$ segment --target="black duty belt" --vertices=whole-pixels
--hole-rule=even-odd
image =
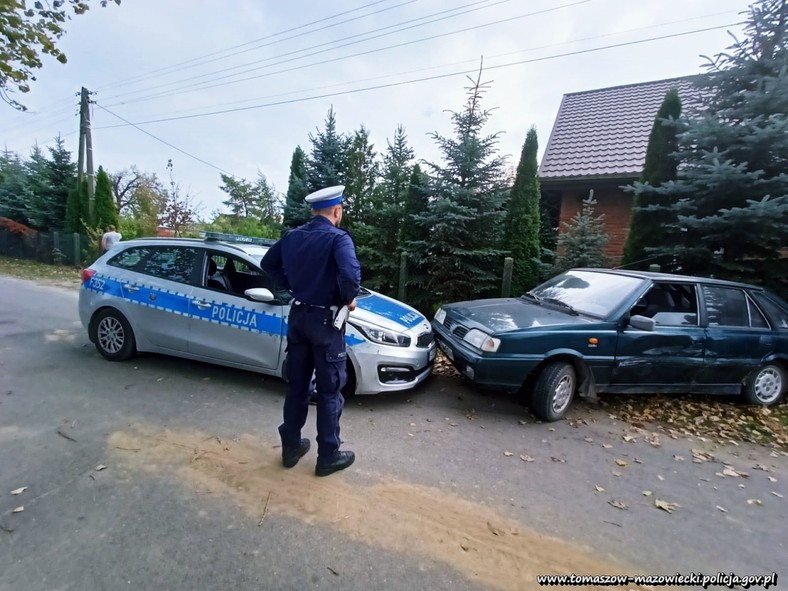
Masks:
[[[294,300],[293,303],[296,306],[301,306],[314,308],[325,309],[336,309],[336,306],[330,306],[310,304],[308,303],[302,302],[298,300]]]

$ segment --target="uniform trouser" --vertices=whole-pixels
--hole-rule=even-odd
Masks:
[[[336,458],[340,444],[340,430],[339,421],[345,401],[340,391],[346,381],[346,355],[344,332],[334,329],[332,322],[332,311],[328,309],[293,304],[288,319],[287,372],[288,384],[283,413],[284,422],[279,428],[283,448],[296,448],[300,445],[301,431],[305,424],[308,413],[313,371],[316,381],[318,462],[331,462]]]

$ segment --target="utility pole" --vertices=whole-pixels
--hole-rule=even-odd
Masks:
[[[83,167],[87,164],[89,215],[92,217],[94,207],[95,179],[93,164],[92,141],[90,125],[90,110],[89,106],[90,102],[89,96],[90,92],[82,86],[80,96],[80,129],[78,163],[78,186],[81,190],[83,174]]]

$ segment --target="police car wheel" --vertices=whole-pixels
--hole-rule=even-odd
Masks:
[[[130,325],[125,317],[118,311],[111,309],[105,309],[95,316],[91,325],[92,332],[91,338],[100,354],[110,361],[121,361],[131,358],[136,352],[135,338]]]
[[[344,398],[349,398],[355,394],[356,386],[356,379],[355,372],[352,361],[348,358],[346,368],[346,382],[344,386],[341,391]]]

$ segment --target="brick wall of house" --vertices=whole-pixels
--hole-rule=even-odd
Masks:
[[[594,189],[594,198],[597,202],[594,208],[595,216],[604,215],[604,224],[606,232],[610,238],[606,248],[606,254],[610,257],[612,266],[620,263],[629,229],[632,195],[616,189]],[[582,201],[588,197],[588,190],[565,190],[562,195],[560,217],[560,232],[565,232],[565,225],[582,209]]]

